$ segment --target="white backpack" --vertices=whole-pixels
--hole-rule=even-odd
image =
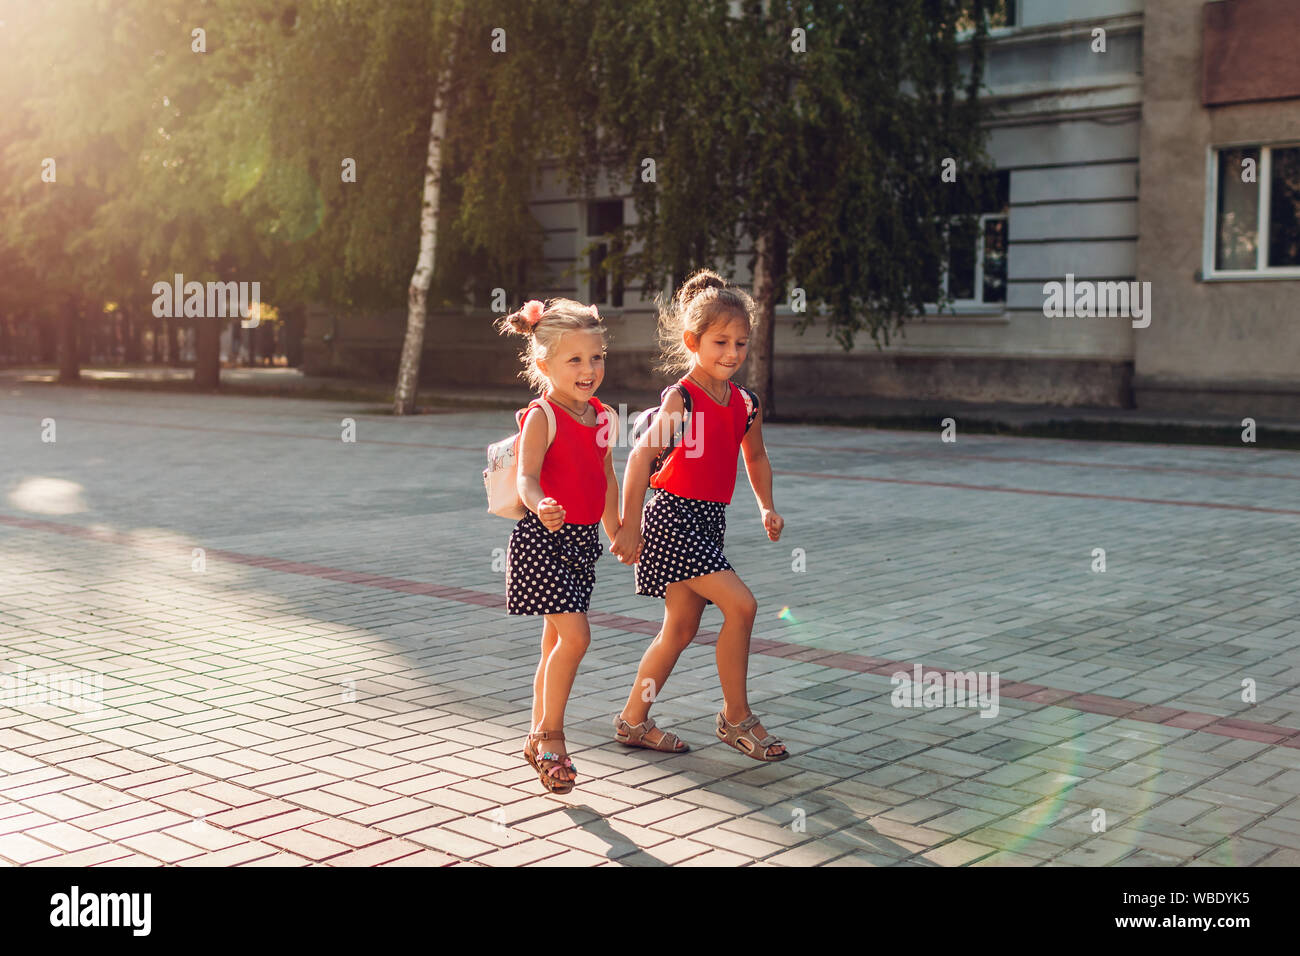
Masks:
[[[547,420],[547,449],[553,441],[556,433],[556,424],[554,412],[547,400],[540,399],[532,401],[529,406],[516,412],[516,422],[520,430],[513,435],[487,446],[488,467],[482,472],[488,500],[488,512],[517,521],[529,511],[519,496],[517,485],[518,469],[518,444],[521,437],[522,421],[528,409],[535,405],[541,406]]]

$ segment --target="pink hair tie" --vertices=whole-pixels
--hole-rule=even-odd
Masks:
[[[525,303],[521,311],[525,323],[531,328],[536,326],[540,320],[544,311],[544,303],[538,300],[531,300]]]
[[[599,320],[600,318],[596,304],[594,304],[589,307],[589,311],[593,319]]]

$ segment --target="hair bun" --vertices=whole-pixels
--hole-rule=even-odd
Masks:
[[[679,301],[683,306],[687,304],[696,296],[710,288],[724,289],[727,285],[726,281],[718,274],[708,269],[701,269],[690,276],[678,291]]]
[[[535,331],[535,326],[529,319],[524,310],[520,309],[506,316],[501,324],[504,326],[503,331],[507,330],[516,334],[524,336],[532,336]]]

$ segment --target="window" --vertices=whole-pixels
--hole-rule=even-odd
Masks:
[[[618,241],[617,234],[624,226],[624,202],[620,199],[587,202],[586,207],[586,241],[583,246],[595,243],[587,254],[588,301],[599,306],[618,308],[623,306],[623,287],[620,277],[612,277],[603,270],[604,262],[610,255],[613,244]]]
[[[1007,281],[1007,228],[1009,201],[1009,170],[992,172],[981,185],[980,194],[986,197],[982,205],[985,211],[965,225],[955,222],[948,232],[948,255],[932,288],[931,301],[938,301],[940,291],[952,299],[957,308],[983,307],[1005,304]]]
[[[1004,27],[1012,27],[1017,25],[1017,12],[1018,0],[992,0],[985,12],[985,21],[988,28],[992,29]],[[962,13],[957,20],[957,28],[959,32],[973,31],[974,21],[969,13]]]
[[[1213,150],[1211,155],[1209,211],[1204,273],[1209,276],[1243,277],[1250,276],[1300,277],[1300,146],[1240,146]]]

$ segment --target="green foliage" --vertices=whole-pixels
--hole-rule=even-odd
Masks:
[[[986,0],[569,0],[543,3],[514,0],[80,0],[25,4],[0,1],[0,6],[0,309],[24,308],[71,292],[100,300],[149,301],[152,282],[182,271],[187,279],[259,279],[268,302],[394,305],[404,301],[419,242],[419,214],[430,120],[436,102],[448,107],[433,305],[463,303],[468,289],[514,288],[519,265],[539,258],[542,234],[527,205],[544,167],[556,170],[587,196],[606,173],[630,187],[637,214],[606,267],[655,289],[697,267],[746,254],[764,229],[788,249],[787,279],[807,289],[811,317],[824,305],[829,329],[847,349],[864,328],[879,342],[922,307],[922,292],[943,254],[946,217],[978,208],[980,53]],[[961,170],[957,185],[939,182],[940,162],[951,155]],[[50,155],[58,162],[58,184],[40,182],[40,160]],[[962,16],[979,25],[969,43],[957,39]],[[207,53],[191,51],[191,30],[206,30]],[[656,183],[640,181],[645,157],[656,161]],[[806,53],[790,49],[794,28],[806,30]],[[343,159],[356,160],[356,183],[341,180]],[[505,30],[506,53],[490,49],[494,28]]]
[[[809,309],[801,331],[824,306],[830,333],[848,350],[864,328],[878,344],[919,311],[945,249],[944,228],[949,216],[977,208],[983,156],[976,98],[982,75],[984,0],[746,0],[737,10],[726,0],[634,0],[628,3],[569,4],[590,22],[592,114],[577,124],[566,163],[590,183],[600,165],[612,164],[631,185],[638,222],[625,228],[623,261],[609,260],[654,290],[702,265],[723,266],[767,230],[788,253],[788,269],[777,277],[778,287],[792,280],[807,292]],[[954,157],[961,172],[955,185],[939,181],[943,158]],[[958,42],[958,21],[963,15],[979,25],[970,42]],[[657,182],[641,182],[638,164],[646,157],[656,160]],[[806,53],[792,49],[795,28],[805,30]],[[596,149],[584,144],[599,129]]]
[[[422,0],[309,0],[285,6],[258,0],[228,0],[220,4],[166,0],[66,0],[57,4],[4,7],[1,131],[5,134],[0,189],[6,273],[39,276],[38,299],[72,287],[98,297],[119,298],[179,272],[197,281],[219,278],[258,279],[271,302],[319,300],[365,304],[402,302],[418,245],[419,211],[430,122],[442,64],[459,51],[451,153],[471,174],[459,188],[459,169],[450,166],[451,197],[468,188],[475,216],[461,216],[465,237],[444,230],[439,252],[451,262],[483,254],[517,259],[528,224],[519,157],[483,149],[485,138],[519,125],[519,118],[483,108],[507,99],[496,94],[486,57],[488,4],[432,3]],[[47,155],[57,159],[58,183],[40,183],[40,160]],[[207,52],[192,52],[191,30],[205,29]],[[343,159],[356,160],[356,182],[343,182]],[[0,291],[0,308],[18,304],[9,291]],[[482,35],[482,44],[458,40],[462,31]],[[448,296],[461,296],[457,283],[447,283]]]

